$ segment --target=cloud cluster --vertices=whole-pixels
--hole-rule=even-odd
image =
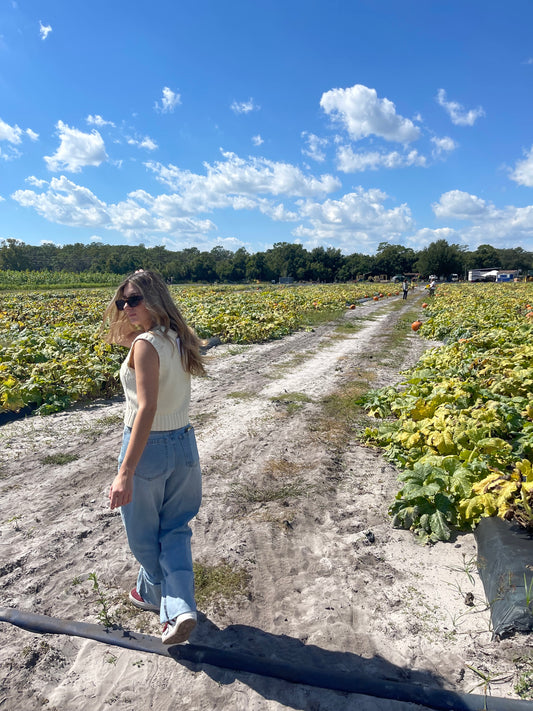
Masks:
[[[475,109],[465,110],[463,106],[457,102],[447,100],[445,90],[441,88],[438,92],[437,97],[438,104],[445,109],[454,125],[463,126],[473,126],[478,118],[485,116],[485,112],[481,106]]]
[[[320,101],[320,106],[342,132],[331,141],[336,145],[336,157],[337,169],[344,173],[359,173],[371,170],[392,170],[409,167],[426,167],[457,148],[457,143],[449,137],[430,136],[429,148],[426,152],[409,146],[416,141],[421,141],[424,137],[423,131],[414,121],[421,122],[421,117],[412,120],[399,114],[394,103],[387,98],[380,98],[375,89],[358,84],[344,89],[334,89],[324,93]],[[304,154],[318,161],[325,159],[325,150],[330,141],[305,132],[301,135],[308,144],[303,150]],[[392,148],[388,145],[392,143],[397,145]]]
[[[217,211],[255,211],[275,222],[288,223],[292,236],[311,247],[326,243],[347,252],[374,251],[379,242],[402,239],[417,248],[442,237],[464,242],[520,240],[533,231],[533,207],[499,209],[481,198],[458,189],[443,193],[432,206],[435,218],[453,223],[436,229],[417,228],[408,204],[393,205],[387,193],[376,189],[350,186],[344,193],[341,178],[331,173],[314,174],[310,168],[260,157],[242,157],[231,151],[221,151],[221,159],[205,164],[202,173],[185,170],[171,162],[145,161],[146,172],[162,186],[160,193],[141,188],[130,191],[124,200],[107,204],[91,190],[62,175],[49,180],[28,176],[26,189],[15,191],[11,196],[19,205],[32,209],[50,222],[99,231],[112,229],[130,238],[203,242],[220,239],[214,219]],[[451,136],[432,136],[419,117],[411,120],[399,114],[394,103],[370,88],[359,84],[345,89],[333,89],[323,94],[319,104],[336,132],[322,136],[302,130],[302,155],[323,165],[333,150],[337,172],[343,174],[412,168],[426,169],[435,161],[444,159],[459,146]],[[91,130],[83,131],[59,120],[55,127],[60,144],[54,154],[43,158],[51,173],[79,173],[87,167],[97,167],[106,162],[119,167],[124,159],[109,158],[102,134],[113,137],[114,145],[129,146],[152,152],[159,148],[156,140],[103,118],[100,114],[89,114],[85,120]],[[444,90],[438,92],[438,102],[447,110],[454,124],[472,126],[483,113],[482,109],[466,111],[460,104],[447,101]],[[31,130],[9,125],[0,119],[0,139],[15,153],[25,137],[37,141],[38,135]],[[508,175],[519,185],[533,188],[533,145]],[[153,108],[158,113],[172,113],[181,102],[180,95],[166,86]],[[246,114],[259,108],[251,98],[248,102],[234,102],[231,107],[236,114]],[[258,133],[250,139],[257,148],[265,141]],[[235,247],[244,244],[236,239]]]
[[[39,29],[41,38],[43,41],[47,39],[48,35],[52,32],[52,27],[49,25],[43,25],[42,21],[39,21]]]
[[[64,170],[76,173],[86,166],[100,166],[107,158],[104,142],[99,132],[95,129],[89,134],[68,126],[60,120],[57,124],[57,130],[60,140],[60,145],[53,156],[45,156],[44,159],[49,170],[53,172]]]
[[[511,179],[520,185],[528,187],[533,187],[533,145],[524,159],[517,162],[514,171],[510,174]]]
[[[475,245],[483,243],[488,243],[505,247],[511,244],[518,246],[532,235],[533,227],[533,205],[524,207],[507,206],[500,209],[496,208],[493,204],[479,197],[460,190],[453,190],[442,194],[438,202],[432,205],[433,211],[438,218],[453,221],[458,221],[472,223],[461,227],[460,231],[462,240],[467,244]]]
[[[202,239],[217,228],[212,221],[200,216],[221,209],[255,209],[273,220],[294,223],[293,235],[315,245],[322,241],[333,241],[347,251],[359,248],[371,248],[373,242],[384,234],[397,235],[412,227],[412,219],[407,205],[389,209],[384,205],[388,197],[381,191],[359,189],[337,199],[321,199],[340,187],[339,182],[330,175],[314,177],[289,164],[255,159],[243,159],[232,153],[223,153],[223,159],[212,165],[206,164],[203,175],[180,170],[176,166],[147,163],[147,168],[174,192],[154,196],[143,190],[132,191],[123,202],[108,205],[86,188],[62,176],[45,183],[34,178],[27,182],[42,191],[29,189],[16,191],[11,197],[21,205],[33,209],[50,222],[96,229],[116,230],[129,237],[140,237],[157,234],[178,238]]]
[[[255,104],[254,100],[251,98],[247,101],[241,102],[233,101],[230,108],[234,113],[239,114],[245,114],[249,113],[253,111],[259,110],[260,107]]]
[[[174,112],[175,108],[181,103],[181,96],[179,93],[175,92],[168,87],[164,87],[162,91],[161,104],[157,100],[154,106],[155,110],[161,113],[170,113]]]

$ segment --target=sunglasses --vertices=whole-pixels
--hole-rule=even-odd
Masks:
[[[118,299],[114,302],[116,306],[119,311],[123,311],[126,304],[131,308],[138,306],[143,300],[143,295],[137,294],[123,299]]]

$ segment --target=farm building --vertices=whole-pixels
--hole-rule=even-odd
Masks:
[[[519,270],[506,270],[495,268],[487,268],[483,269],[473,269],[468,272],[468,282],[485,281],[490,281],[501,282],[512,281],[519,277]]]

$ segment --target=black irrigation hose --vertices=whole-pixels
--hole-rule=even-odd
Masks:
[[[380,698],[415,703],[434,709],[455,711],[532,711],[532,704],[528,701],[510,699],[473,694],[463,694],[443,689],[373,678],[362,674],[351,674],[295,665],[205,646],[190,644],[167,647],[156,637],[98,625],[55,618],[26,612],[11,608],[0,608],[0,621],[7,622],[35,633],[62,634],[87,638],[108,644],[169,657],[181,661],[214,666],[239,672],[246,672],[326,689],[367,695]]]

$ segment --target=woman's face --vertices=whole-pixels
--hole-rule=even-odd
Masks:
[[[145,331],[150,330],[154,324],[152,316],[146,307],[142,299],[138,304],[131,306],[126,302],[124,306],[124,311],[126,314],[132,325],[140,327]],[[123,299],[125,300],[131,297],[140,296],[140,292],[132,283],[127,283],[123,290]]]

